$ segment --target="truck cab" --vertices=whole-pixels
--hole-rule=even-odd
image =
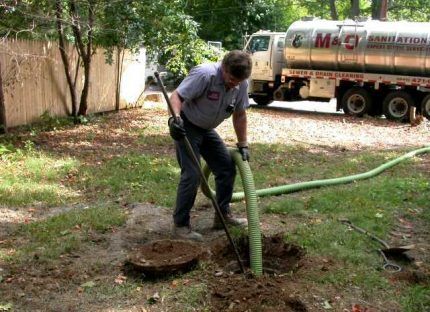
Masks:
[[[266,105],[272,101],[273,99],[272,95],[280,83],[280,78],[283,66],[283,54],[285,38],[285,33],[281,32],[274,32],[261,30],[253,34],[249,39],[244,49],[251,54],[253,68],[250,83],[249,93],[256,103],[260,105]]]

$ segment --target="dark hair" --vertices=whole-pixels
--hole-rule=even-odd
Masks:
[[[249,54],[243,51],[239,50],[232,50],[223,57],[222,65],[226,71],[230,74],[235,78],[241,80],[248,79],[251,74],[252,66],[252,62],[251,58]]]

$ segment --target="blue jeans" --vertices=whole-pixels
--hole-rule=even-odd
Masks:
[[[222,213],[226,214],[230,212],[230,207],[236,170],[235,165],[223,141],[214,129],[207,130],[198,127],[189,122],[182,113],[182,116],[188,139],[198,159],[203,158],[214,175],[216,186],[216,199]],[[181,169],[181,173],[180,180],[177,191],[176,205],[174,210],[173,219],[176,226],[190,226],[190,212],[195,200],[201,179],[199,170],[195,165],[192,159],[188,154],[184,141],[175,141],[176,153],[177,159]]]

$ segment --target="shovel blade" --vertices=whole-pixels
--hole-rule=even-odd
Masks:
[[[401,253],[407,252],[415,248],[415,245],[413,244],[409,245],[401,246],[387,248],[383,249],[381,249],[384,253],[392,255],[399,254],[403,254]]]

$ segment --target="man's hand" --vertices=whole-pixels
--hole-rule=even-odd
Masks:
[[[240,153],[242,157],[242,160],[245,161],[249,161],[250,157],[250,154],[248,146],[244,146],[242,147],[238,147]]]
[[[183,120],[179,117],[173,117],[173,116],[169,118],[168,123],[169,127],[170,135],[174,140],[180,140],[185,137],[186,133],[186,131],[184,128],[184,124]]]

